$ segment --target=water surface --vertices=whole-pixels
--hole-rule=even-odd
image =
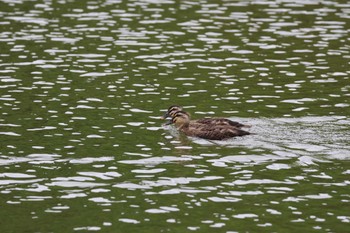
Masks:
[[[350,4],[342,1],[120,1],[18,1],[0,1],[0,200],[1,232],[73,232],[77,231],[127,232],[296,232],[346,232],[350,224],[349,205],[350,144],[349,117],[349,20]],[[250,136],[218,142],[186,137],[171,127],[163,127],[160,117],[171,104],[181,104],[194,118],[221,116],[253,125]]]

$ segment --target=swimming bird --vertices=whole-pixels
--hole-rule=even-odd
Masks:
[[[249,128],[252,126],[250,125],[242,124],[238,122],[229,120],[229,119],[219,117],[217,118],[204,118],[196,120],[192,120],[191,119],[190,124],[199,123],[199,124],[212,125],[227,125],[239,128],[243,128],[244,127]],[[165,119],[169,117],[173,118],[177,112],[182,111],[183,109],[181,106],[177,105],[173,105],[168,108],[167,112],[163,115],[162,119]],[[166,124],[171,124],[172,122],[170,121]],[[187,114],[190,116],[188,113]]]
[[[184,133],[185,135],[190,136],[197,137],[205,139],[214,140],[222,140],[234,137],[241,136],[249,135],[251,133],[230,125],[206,124],[198,123],[190,123],[190,117],[188,113],[183,111],[178,111],[173,115],[172,122],[178,130]]]

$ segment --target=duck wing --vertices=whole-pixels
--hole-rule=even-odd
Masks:
[[[195,127],[191,126],[188,129],[187,134],[190,136],[194,136],[206,139],[215,140],[221,140],[233,137],[249,135],[250,133],[246,131],[231,126],[213,125],[203,125],[201,126],[195,125]]]
[[[226,125],[235,127],[239,128],[246,127],[252,127],[249,125],[245,125],[238,122],[229,120],[230,119],[222,118],[204,118],[202,119],[196,120],[197,123],[211,125]]]

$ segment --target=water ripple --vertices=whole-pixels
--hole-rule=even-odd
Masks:
[[[45,231],[140,231],[140,226],[155,232],[167,230],[210,232],[217,229],[221,232],[283,232],[282,224],[307,231],[347,232],[350,217],[346,205],[349,201],[348,188],[349,162],[349,69],[348,23],[350,4],[339,1],[182,1],[164,0],[127,1],[111,0],[97,3],[92,1],[69,2],[11,1],[6,0],[2,2],[0,17],[0,48],[0,192],[2,196],[3,223],[0,227],[2,232]],[[222,141],[211,141],[183,136],[174,127],[162,127],[161,116],[171,104],[183,105],[193,119],[220,116],[253,125],[250,136]],[[18,220],[15,225],[7,216]]]

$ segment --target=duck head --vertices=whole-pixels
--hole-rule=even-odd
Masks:
[[[173,118],[177,112],[182,111],[183,108],[181,106],[177,105],[173,105],[169,107],[167,111],[162,117],[162,119],[165,119],[169,117]]]
[[[174,115],[172,119],[172,123],[176,126],[177,129],[181,129],[186,128],[189,126],[190,120],[190,116],[187,112],[181,111],[177,111]]]

